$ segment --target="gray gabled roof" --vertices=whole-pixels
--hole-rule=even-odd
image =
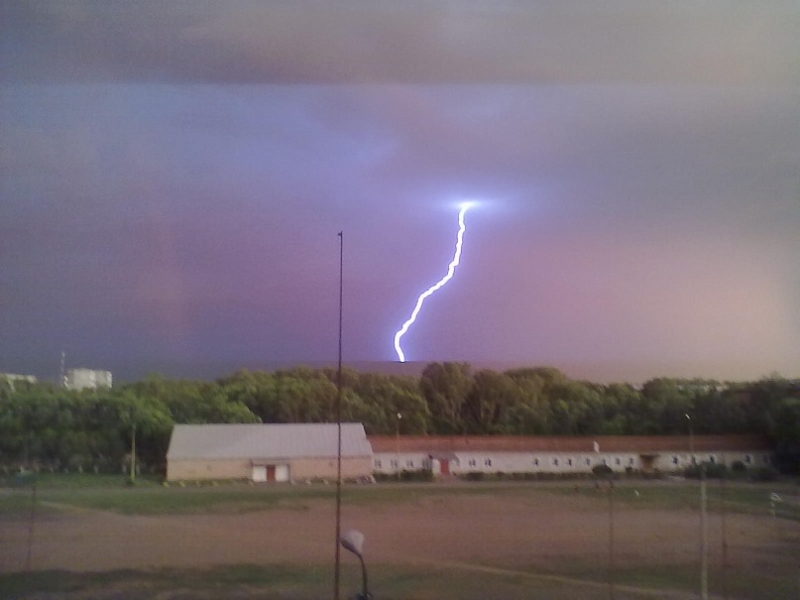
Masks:
[[[329,424],[222,424],[200,425],[175,425],[167,454],[167,460],[206,459],[272,459],[337,457],[337,424]],[[361,423],[342,423],[342,457],[372,457],[372,451]]]

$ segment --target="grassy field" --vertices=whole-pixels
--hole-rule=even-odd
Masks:
[[[237,565],[200,569],[116,570],[99,573],[79,573],[62,571],[10,574],[0,576],[0,597],[9,600],[36,599],[91,600],[95,599],[140,600],[155,598],[174,600],[207,599],[290,600],[319,600],[332,597],[332,568],[306,567],[289,564],[264,565],[241,564]],[[376,600],[482,600],[493,599],[520,600],[534,598],[549,600],[584,600],[610,597],[610,587],[604,578],[579,578],[574,571],[566,574],[523,572],[491,568],[477,569],[453,565],[445,568],[390,568],[379,566],[370,570],[370,589]],[[614,598],[621,600],[639,600],[648,598],[683,599],[697,598],[697,573],[689,569],[620,569],[615,573]],[[728,597],[785,600],[798,597],[798,584],[789,577],[776,580],[730,573],[727,581]],[[353,598],[361,588],[360,571],[356,564],[343,564],[341,572],[341,598]],[[722,598],[721,584],[712,578],[709,586],[714,598]]]
[[[155,479],[140,478],[134,486],[129,486],[124,478],[116,476],[76,475],[44,475],[36,480],[36,497],[43,507],[59,505],[116,512],[122,514],[184,514],[257,511],[273,508],[305,508],[310,501],[334,498],[335,485],[255,486],[244,482],[191,484],[165,486]],[[608,498],[608,486],[589,481],[569,482],[516,482],[488,481],[475,483],[386,483],[375,485],[344,485],[341,493],[347,504],[362,505],[409,502],[421,499],[458,495],[484,496],[528,494],[532,491],[595,499]],[[800,485],[792,481],[765,483],[720,482],[711,480],[707,484],[707,507],[710,512],[722,511],[765,514],[774,509],[781,518],[800,520]],[[622,480],[614,483],[614,502],[627,508],[680,510],[697,508],[700,502],[699,481],[660,481]],[[0,514],[29,511],[32,483],[0,489]],[[781,499],[776,502],[772,500],[775,494]]]
[[[167,597],[171,600],[225,598],[313,600],[332,597],[331,573],[318,568],[303,569],[290,565],[265,566],[255,565],[239,565],[232,567],[197,570],[118,571],[80,574],[57,571],[36,574],[35,582],[23,575],[4,576],[0,582],[4,598],[52,597],[54,593],[63,598],[99,599],[109,597],[129,599]],[[534,581],[521,576],[463,572],[454,577],[452,572],[424,569],[384,570],[371,579],[375,597],[387,600],[413,599],[418,600],[437,600],[451,598],[467,600],[484,600],[488,598],[527,598],[545,593],[547,598],[554,600],[567,600],[575,597],[571,586],[558,581]],[[342,568],[341,598],[351,598],[360,588],[359,571],[349,564]],[[635,597],[623,593],[619,598]],[[492,582],[487,592],[487,579]]]
[[[36,481],[35,536],[29,534],[34,489],[27,484],[0,489],[0,543],[8,566],[0,571],[0,598],[120,598],[267,598],[299,600],[332,598],[332,546],[329,542],[335,486],[318,484],[306,486],[229,484],[163,487],[159,481],[144,479],[129,487],[121,477],[63,476],[43,476]],[[343,512],[367,534],[371,589],[377,598],[400,600],[466,600],[487,598],[569,600],[610,597],[610,570],[607,551],[610,498],[607,487],[588,482],[493,482],[414,484],[391,483],[343,487]],[[713,594],[746,600],[800,598],[800,515],[797,483],[788,481],[765,484],[708,482],[710,585]],[[697,591],[698,482],[622,480],[614,484],[616,562],[613,569],[614,598],[693,598]],[[342,599],[359,589],[360,572],[356,558],[342,552]],[[722,564],[719,524],[727,522],[730,538],[729,558]],[[30,572],[22,560],[28,542],[34,543]]]

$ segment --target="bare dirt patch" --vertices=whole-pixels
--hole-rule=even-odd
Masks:
[[[603,499],[533,491],[525,494],[443,494],[394,503],[362,503],[342,506],[342,528],[359,528],[366,536],[366,550],[372,570],[404,567],[458,569],[514,574],[546,573],[582,580],[604,581],[609,565],[609,511]],[[95,572],[125,569],[202,568],[241,564],[301,566],[327,568],[333,561],[334,506],[331,502],[313,499],[300,508],[281,508],[241,514],[130,516],[94,510],[64,508],[36,523],[31,550],[31,569]],[[619,506],[614,513],[614,561],[620,571],[666,566],[692,575],[699,561],[699,522],[696,510],[634,509]],[[726,515],[724,549],[721,518],[712,514],[708,521],[709,559],[715,583],[723,572],[733,576],[774,574],[775,579],[796,577],[798,524],[785,522],[779,535],[768,516],[734,514]],[[28,521],[22,518],[0,521],[0,572],[19,572],[25,568],[30,532]],[[726,569],[722,569],[723,551],[726,555]]]

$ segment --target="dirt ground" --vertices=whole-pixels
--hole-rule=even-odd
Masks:
[[[342,507],[342,529],[357,528],[366,536],[365,552],[371,565],[520,570],[540,569],[550,573],[568,572],[577,565],[586,565],[587,572],[602,571],[609,563],[609,513],[603,504],[583,497],[540,493],[529,495],[448,495],[424,497],[410,502]],[[32,570],[98,571],[171,567],[190,568],[248,563],[259,564],[330,565],[334,549],[334,507],[331,502],[312,501],[302,508],[269,510],[242,514],[128,516],[99,511],[69,508],[44,515],[35,525],[30,560]],[[619,508],[614,513],[614,562],[621,567],[657,565],[697,565],[699,549],[699,517],[696,511]],[[778,532],[768,516],[729,514],[725,521],[726,561],[731,574],[773,569],[778,577],[796,572],[797,554],[786,554],[787,536],[798,539],[798,523],[784,522]],[[30,529],[25,519],[0,520],[0,573],[25,570]],[[713,513],[708,519],[709,564],[722,564],[722,519]]]

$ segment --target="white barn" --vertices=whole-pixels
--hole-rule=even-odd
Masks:
[[[337,479],[338,432],[336,424],[240,424],[175,425],[167,454],[167,481],[186,480],[247,479],[257,482],[324,479],[333,480]],[[354,479],[372,476],[372,451],[361,423],[342,423],[342,479]]]
[[[369,436],[373,452],[373,467],[375,474],[392,475],[404,470],[411,471],[430,469],[438,476],[459,475],[469,473],[504,474],[586,474],[598,465],[606,465],[615,472],[664,473],[681,471],[694,462],[712,462],[730,466],[737,460],[749,467],[770,465],[772,452],[766,440],[757,436],[727,435],[703,436],[626,436],[565,437],[507,436]]]

